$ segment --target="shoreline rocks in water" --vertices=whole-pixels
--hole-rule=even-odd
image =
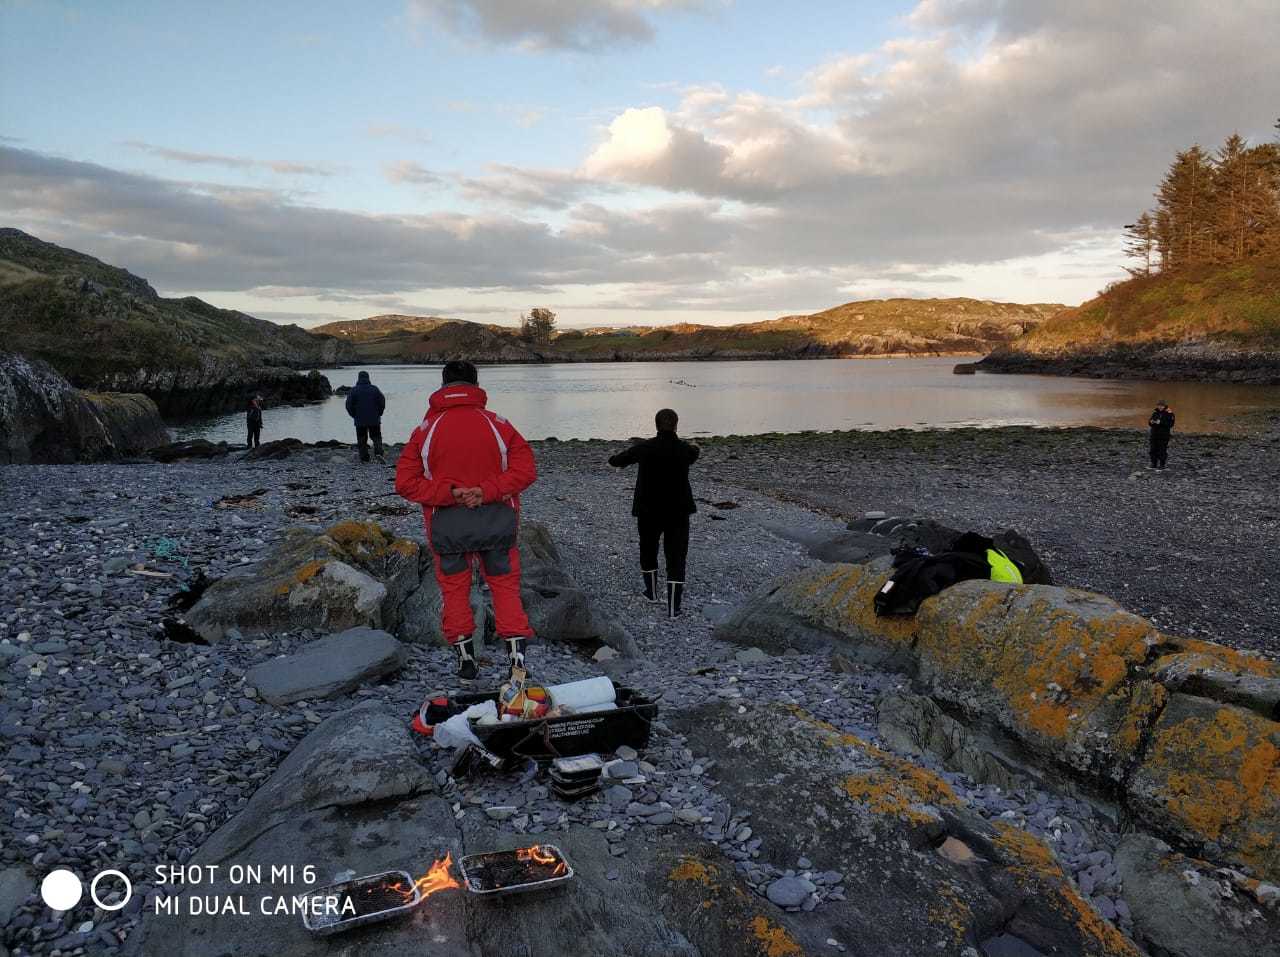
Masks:
[[[1086,377],[1104,379],[1148,379],[1178,381],[1226,382],[1243,384],[1280,385],[1280,352],[1233,348],[1219,343],[1199,342],[1119,347],[1098,351],[1087,349],[1055,351],[1032,351],[1015,343],[999,347],[971,367],[971,371],[1010,374],[1031,374]]]

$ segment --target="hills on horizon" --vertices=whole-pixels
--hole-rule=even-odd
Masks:
[[[527,362],[819,358],[900,355],[980,355],[1031,330],[1064,307],[1057,304],[1020,304],[956,298],[870,300],[851,302],[815,314],[784,316],[774,320],[719,326],[685,323],[663,326],[595,327],[557,331],[547,343],[526,342],[515,328],[442,317],[389,314],[322,324],[312,331],[349,342],[363,363],[434,363],[462,355],[484,362]]]

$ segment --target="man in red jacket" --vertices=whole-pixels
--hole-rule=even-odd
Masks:
[[[519,494],[536,480],[536,466],[530,446],[507,420],[486,409],[487,395],[478,385],[477,368],[467,361],[450,361],[443,369],[443,387],[431,395],[428,413],[407,442],[397,463],[395,488],[401,497],[422,504],[428,540],[443,601],[443,633],[458,655],[458,677],[475,679],[477,667],[471,636],[475,626],[470,601],[473,567],[478,564],[491,592],[498,636],[507,642],[511,668],[524,668],[525,643],[534,636],[521,602],[518,543]]]

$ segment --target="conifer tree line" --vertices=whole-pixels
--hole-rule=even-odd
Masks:
[[[1269,252],[1280,253],[1280,121],[1276,122],[1278,141],[1251,146],[1240,134],[1233,134],[1212,154],[1197,144],[1178,153],[1155,194],[1156,205],[1126,226],[1125,253],[1141,263],[1127,270],[1137,276],[1205,264],[1235,263]]]

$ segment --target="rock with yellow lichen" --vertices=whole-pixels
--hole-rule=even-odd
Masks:
[[[717,631],[722,639],[772,648],[834,646],[844,655],[907,673],[932,708],[894,700],[885,726],[896,740],[923,748],[940,735],[956,742],[955,727],[967,725],[980,732],[941,756],[971,772],[987,766],[1000,775],[999,761],[973,759],[984,739],[1015,753],[1024,766],[1074,778],[1115,795],[1138,824],[1210,859],[1247,868],[1272,881],[1280,879],[1280,664],[1211,643],[1166,635],[1104,596],[1074,589],[966,581],[925,600],[913,618],[878,618],[872,600],[891,572],[887,559],[859,565],[824,565],[791,574],[765,587]]]
[[[209,641],[220,641],[232,627],[243,634],[309,629],[334,632],[360,626],[396,631],[402,623],[402,605],[421,581],[419,545],[397,537],[372,522],[349,520],[333,525],[321,533],[301,528],[288,529],[282,541],[261,561],[236,568],[210,586],[187,615],[188,624]]]
[[[813,863],[814,873],[833,869],[844,875],[846,902],[828,900],[820,910],[842,930],[839,940],[856,942],[857,952],[882,955],[959,954],[1005,932],[1043,953],[1138,956],[1137,948],[1080,896],[1045,844],[1025,831],[995,827],[968,809],[941,776],[856,736],[844,733],[800,709],[760,703],[742,705],[717,702],[670,717],[695,752],[719,755],[720,789],[738,812],[749,811],[763,860],[782,871],[802,855]],[[690,867],[688,877],[695,880],[701,872]]]

